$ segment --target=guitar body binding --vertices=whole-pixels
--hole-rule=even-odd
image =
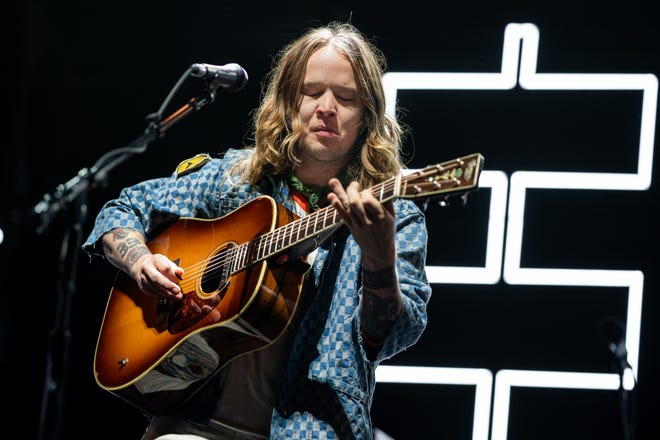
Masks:
[[[185,295],[181,302],[161,301],[142,292],[132,278],[119,271],[110,295],[99,336],[94,361],[95,378],[99,386],[115,394],[149,414],[166,413],[179,406],[195,394],[226,365],[237,357],[268,346],[277,339],[288,325],[297,306],[305,273],[309,267],[303,259],[295,263],[297,270],[291,270],[292,264],[279,265],[275,257],[258,261],[235,273],[230,272],[236,257],[233,251],[242,243],[247,243],[265,233],[293,221],[297,216],[267,196],[260,196],[226,216],[212,220],[182,218],[146,243],[152,252],[166,255],[185,269],[180,284]]]

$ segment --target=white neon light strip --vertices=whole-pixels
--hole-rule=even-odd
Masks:
[[[575,189],[586,190],[648,190],[651,183],[658,87],[658,78],[651,74],[540,74],[536,72],[539,35],[538,27],[530,23],[511,24],[505,27],[501,73],[413,73],[391,72],[383,76],[388,113],[395,114],[398,90],[505,90],[514,88],[517,84],[528,90],[629,90],[642,92],[642,102],[638,152],[638,165],[636,173],[582,173],[518,171],[511,176],[507,231],[503,266],[498,236],[490,236],[504,230],[499,204],[507,202],[498,192],[507,185],[500,182],[502,172],[484,171],[482,184],[493,189],[488,230],[489,234],[485,268],[446,267],[430,266],[426,270],[431,283],[454,283],[483,284],[496,283],[500,276],[493,273],[503,267],[503,279],[510,284],[539,285],[562,285],[628,287],[628,298],[626,330],[626,347],[631,368],[624,376],[624,389],[631,389],[634,385],[639,354],[644,274],[640,271],[526,268],[520,267],[524,218],[525,197],[529,188]],[[582,388],[589,384],[597,389],[613,390],[619,386],[619,378],[615,375],[599,373],[530,371],[505,370],[497,375],[496,386],[508,390],[497,400],[493,415],[493,439],[505,439],[509,409],[509,388],[514,382],[516,386]],[[431,384],[444,380],[452,384],[451,376],[443,379],[444,370],[439,369]],[[475,421],[475,427],[489,421]]]
[[[615,390],[619,388],[620,380],[617,374],[564,372],[545,371],[511,370],[499,370],[496,376],[493,404],[493,423],[491,440],[507,440],[507,438],[511,388],[515,386],[522,387],[603,390]]]
[[[486,369],[454,368],[396,366],[380,365],[376,370],[376,380],[381,383],[390,383],[464,385],[475,386],[475,399],[474,403],[473,432],[472,440],[487,440],[488,437],[493,377],[491,370]]]
[[[439,266],[426,266],[426,273],[430,283],[483,284],[495,284],[500,281],[501,277],[504,235],[508,182],[506,174],[500,171],[488,171],[484,170],[481,174],[479,181],[479,188],[491,188],[491,196],[489,214],[485,264],[485,267]]]
[[[626,330],[626,346],[628,353],[628,360],[636,377],[639,352],[644,274],[639,271],[556,269],[530,269],[520,268],[526,192],[528,188],[575,189],[588,190],[647,190],[651,184],[658,86],[657,76],[650,74],[540,74],[536,72],[539,35],[537,27],[531,24],[508,24],[504,35],[522,43],[519,84],[524,88],[531,90],[637,90],[642,92],[642,112],[640,128],[640,142],[638,148],[638,167],[636,173],[579,173],[518,171],[511,176],[509,204],[508,230],[503,275],[506,282],[510,284],[537,285],[566,285],[628,287],[628,304]]]

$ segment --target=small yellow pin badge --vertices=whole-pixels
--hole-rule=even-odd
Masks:
[[[197,155],[189,159],[184,160],[177,166],[176,171],[176,176],[179,177],[190,173],[202,167],[206,163],[212,159],[208,154],[197,154]]]

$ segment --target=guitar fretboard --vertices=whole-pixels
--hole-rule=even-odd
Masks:
[[[442,194],[450,195],[459,191],[474,188],[477,184],[483,158],[478,152],[474,154],[440,164],[430,166],[406,175],[399,174],[372,187],[371,192],[380,203],[399,197],[412,198],[428,197],[433,195]],[[253,240],[225,250],[227,254],[219,258],[226,262],[231,260],[229,273],[237,273],[252,265],[265,260],[339,225],[343,220],[333,206],[327,206],[258,237]]]

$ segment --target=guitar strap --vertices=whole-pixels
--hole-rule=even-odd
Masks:
[[[303,309],[308,306],[301,323],[292,351],[284,381],[280,390],[276,410],[286,418],[295,412],[308,412],[330,424],[341,440],[348,440],[353,438],[349,421],[335,391],[326,383],[321,383],[307,378],[307,371],[311,362],[319,356],[317,345],[325,326],[335,287],[335,283],[345,245],[349,232],[347,226],[342,226],[327,244],[328,252],[319,280],[316,296],[306,288],[300,301]],[[312,283],[305,283],[307,287]]]

